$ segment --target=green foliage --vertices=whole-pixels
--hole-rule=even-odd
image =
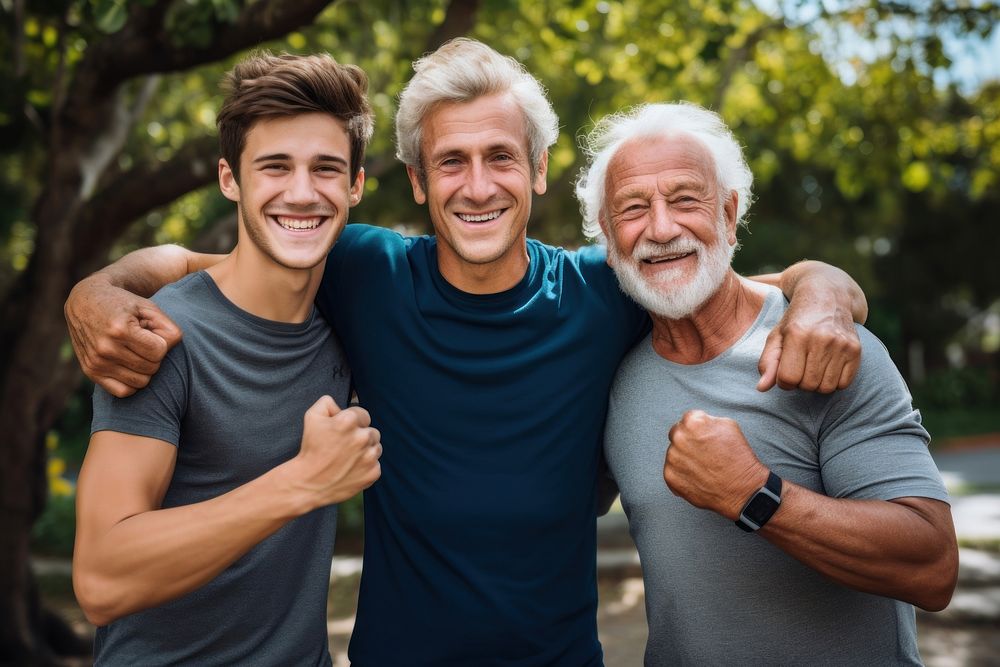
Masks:
[[[359,494],[339,504],[337,526],[338,534],[349,535],[360,535],[363,531],[363,496]]]
[[[977,408],[993,408],[1000,414],[1000,392],[994,372],[989,369],[974,367],[942,370],[931,373],[921,385],[913,389],[915,401],[918,406],[939,410]]]
[[[75,537],[75,494],[66,496],[50,496],[44,511],[33,527],[31,545],[33,553],[55,556],[68,557],[72,555],[73,545]]]

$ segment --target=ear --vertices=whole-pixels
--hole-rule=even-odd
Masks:
[[[541,195],[545,193],[547,189],[546,177],[547,175],[548,151],[544,151],[538,163],[536,173],[534,177],[533,190],[537,195]]]
[[[598,215],[598,221],[601,231],[605,238],[606,252],[606,263],[610,266],[612,265],[611,254],[614,240],[611,236],[609,222],[607,214],[603,206]]]
[[[739,196],[736,191],[732,191],[724,204],[724,214],[726,219],[727,239],[730,245],[736,245],[737,241],[736,233],[737,221],[737,215]]]
[[[363,167],[359,169],[359,170],[354,182],[351,186],[349,192],[349,207],[356,206],[361,200],[363,194],[365,178],[365,172]]]
[[[240,199],[240,189],[234,173],[225,159],[220,159],[218,165],[218,172],[219,186],[222,193],[227,199],[238,203]]]
[[[408,164],[406,167],[408,177],[410,181],[413,193],[414,200],[418,205],[422,205],[426,203],[427,199],[426,193],[421,182],[420,174],[416,168]]]

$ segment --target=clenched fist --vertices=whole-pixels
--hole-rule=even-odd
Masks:
[[[747,442],[737,423],[731,419],[711,416],[700,410],[687,411],[668,433],[669,442],[663,472],[664,479],[671,492],[697,507],[712,510],[732,520],[736,520],[743,505],[750,496],[766,482],[769,471],[759,460]]]
[[[314,508],[340,502],[349,498],[372,485],[381,475],[379,459],[382,451],[379,431],[370,426],[371,420],[367,411],[357,406],[341,410],[330,396],[323,396],[306,411],[304,418],[304,427],[300,451],[289,463],[292,484],[307,495],[307,503]]]

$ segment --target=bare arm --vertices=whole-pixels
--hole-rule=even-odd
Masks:
[[[868,310],[864,293],[850,276],[838,268],[817,261],[803,261],[785,269],[783,273],[754,276],[754,280],[779,287],[791,303],[784,316],[768,337],[758,367],[761,377],[757,389],[766,392],[776,384],[783,389],[796,388],[824,393],[847,387],[853,379],[859,366],[861,347],[853,322],[864,323]]]
[[[956,583],[958,563],[957,546],[950,510],[945,502],[924,498],[900,498],[892,501],[831,498],[786,481],[783,485],[781,506],[758,534],[806,565],[849,588],[903,600],[929,610],[939,610],[948,605]],[[744,504],[765,482],[769,473],[751,449],[735,421],[691,410],[671,429],[663,477],[672,492],[698,507],[708,509],[735,521]],[[754,538],[739,533],[735,538]]]
[[[367,412],[357,407],[341,411],[330,397],[323,397],[307,411],[300,454],[256,479],[225,494],[203,502],[165,509],[159,508],[172,476],[177,448],[160,440],[102,430],[93,435],[80,475],[77,496],[78,523],[73,566],[74,590],[87,618],[99,626],[128,614],[170,601],[204,585],[258,543],[292,519],[322,506],[346,500],[378,479],[381,448],[378,431],[371,427]]]
[[[92,380],[114,396],[125,397],[146,386],[168,350],[181,339],[181,332],[171,320],[146,298],[165,285],[175,281],[190,273],[213,265],[224,256],[194,253],[173,244],[138,250],[83,280],[74,287],[67,300],[64,309],[73,347],[84,373]]]

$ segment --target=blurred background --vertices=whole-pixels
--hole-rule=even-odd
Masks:
[[[856,1],[703,0],[671,1],[467,0],[0,0],[0,391],[0,498],[0,657],[44,664],[57,652],[76,652],[80,644],[61,619],[73,611],[67,575],[33,576],[30,562],[67,560],[72,550],[74,481],[89,436],[90,392],[73,359],[60,308],[74,282],[134,247],[176,242],[201,250],[227,251],[235,241],[235,215],[216,187],[215,114],[221,101],[219,77],[251,47],[292,52],[324,51],[367,70],[378,125],[366,162],[366,195],[351,218],[419,234],[431,231],[424,211],[413,203],[405,173],[393,156],[392,124],[397,94],[409,78],[411,61],[454,36],[471,35],[520,60],[547,86],[563,132],[549,159],[549,193],[535,201],[529,234],[550,243],[574,247],[583,243],[572,184],[582,162],[576,137],[608,112],[646,101],[690,100],[719,111],[743,143],[755,176],[756,200],[734,264],[743,273],[770,272],[803,258],[821,259],[848,270],[863,287],[872,307],[868,326],[883,340],[909,383],[936,446],[999,432],[998,351],[1000,347],[1000,276],[993,233],[1000,216],[1000,11],[995,3],[972,0]],[[345,550],[357,550],[361,505],[355,500],[343,509],[340,540]],[[1000,540],[986,541],[985,548],[1000,552]]]

